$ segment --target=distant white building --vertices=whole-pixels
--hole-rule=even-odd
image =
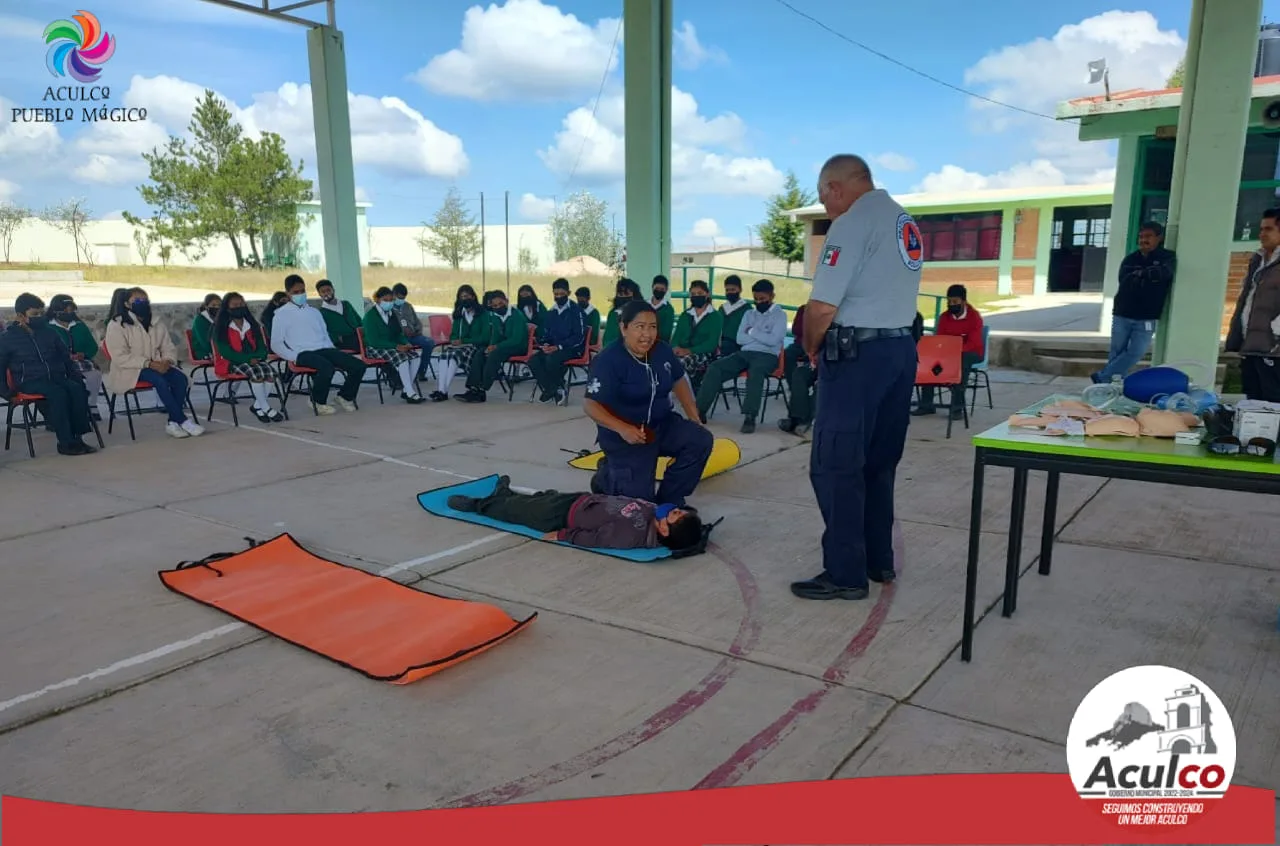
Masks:
[[[734,270],[773,276],[785,275],[788,270],[787,262],[775,257],[762,247],[754,246],[733,246],[703,251],[681,251],[672,253],[670,264],[672,276],[679,277],[683,273],[682,268],[712,267],[729,271]],[[805,265],[803,261],[791,262],[790,274],[798,277],[805,276]]]

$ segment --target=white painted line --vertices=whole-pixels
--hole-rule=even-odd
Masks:
[[[84,674],[49,685],[35,691],[0,702],[0,713],[51,693],[74,687],[82,683],[106,677],[127,669],[143,665],[208,641],[248,628],[247,623],[233,622],[116,662]],[[386,577],[478,547],[505,536],[505,533],[494,533],[470,542],[385,568],[377,574]]]

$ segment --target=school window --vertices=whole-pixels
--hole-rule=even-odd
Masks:
[[[967,261],[996,261],[1000,256],[1002,213],[998,211],[960,214],[923,215],[916,218],[924,241],[924,260],[928,262]]]

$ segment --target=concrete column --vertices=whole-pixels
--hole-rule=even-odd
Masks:
[[[1013,281],[1012,274],[1017,208],[1012,207],[1002,209],[1002,221],[997,293],[1001,295],[1013,295]]]
[[[1052,239],[1053,221],[1056,208],[1051,205],[1039,207],[1039,216],[1037,234],[1034,271],[1034,295],[1040,296],[1048,293],[1048,277],[1052,247]]]
[[[671,247],[671,105],[673,21],[673,0],[624,0],[625,158],[625,196],[628,273],[646,292],[654,274],[669,275]]]
[[[348,301],[360,311],[363,307],[360,234],[358,227],[343,33],[330,27],[321,26],[308,30],[307,37],[316,142],[317,165],[326,273],[334,285],[338,297]]]
[[[1135,186],[1141,175],[1137,173],[1139,138],[1133,135],[1123,135],[1118,140],[1118,146],[1108,249],[1106,257],[1102,307],[1100,318],[1099,331],[1110,334],[1113,303],[1119,284],[1119,268],[1128,250],[1131,218],[1135,201]]]
[[[1181,162],[1175,162],[1167,245],[1178,253],[1178,266],[1166,318],[1162,323],[1152,359],[1157,362],[1198,361],[1210,377],[1216,370],[1242,159],[1246,138],[1262,0],[1238,0],[1227,4],[1194,0],[1188,41],[1187,80],[1180,109],[1177,146]]]

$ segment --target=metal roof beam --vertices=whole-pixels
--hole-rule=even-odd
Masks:
[[[310,6],[325,4],[327,11],[327,25],[331,27],[335,26],[335,0],[302,0],[283,6],[272,8],[269,0],[261,0],[260,5],[238,0],[200,0],[206,2],[254,14],[275,20],[287,22],[311,28],[326,25],[321,22],[300,17],[291,14],[287,12]]]

